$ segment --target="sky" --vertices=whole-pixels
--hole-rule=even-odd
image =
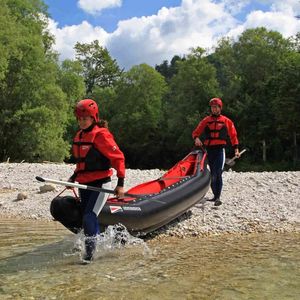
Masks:
[[[211,52],[222,37],[229,37],[237,39],[244,30],[261,26],[280,32],[286,38],[295,35],[300,29],[300,19],[295,17],[300,15],[300,0],[259,0],[255,1],[243,0],[43,0],[48,7],[49,17],[49,23],[48,28],[55,38],[54,50],[58,52],[61,60],[75,58],[74,46],[76,42],[85,43],[90,43],[95,40],[99,40],[100,45],[107,48],[112,58],[116,60],[120,68],[129,69],[135,65],[146,63],[152,66],[159,65],[165,60],[170,61],[174,55],[187,55],[192,48],[201,47]]]

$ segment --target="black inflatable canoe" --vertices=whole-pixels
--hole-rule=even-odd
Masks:
[[[127,196],[121,199],[113,197],[108,199],[98,217],[101,227],[121,223],[133,234],[144,235],[159,228],[175,219],[184,213],[204,197],[208,190],[210,183],[210,173],[207,167],[206,153],[201,150],[194,150],[170,169],[162,176],[155,180],[143,183],[129,189],[125,194],[136,195],[136,197]],[[73,232],[77,232],[77,228],[81,228],[79,212],[74,211],[74,197],[67,196],[53,199],[50,209],[53,216]],[[59,214],[60,218],[55,217]],[[72,215],[72,220],[69,219]]]

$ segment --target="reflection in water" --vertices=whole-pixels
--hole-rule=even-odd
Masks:
[[[141,240],[132,238],[125,247],[113,244],[113,232],[107,232],[99,242],[97,257],[91,265],[80,265],[80,254],[71,252],[75,244],[80,244],[80,235],[76,238],[56,222],[47,223],[26,221],[0,220],[0,299],[76,299],[124,299],[281,299],[299,299],[300,289],[300,234],[278,234],[197,238],[180,239],[170,238],[160,241],[150,241],[146,243]]]

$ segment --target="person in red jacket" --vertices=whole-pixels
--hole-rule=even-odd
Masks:
[[[111,132],[108,130],[106,122],[100,121],[98,107],[95,101],[91,99],[85,99],[78,102],[75,109],[75,114],[80,128],[77,132],[73,141],[72,152],[72,158],[76,163],[76,168],[73,175],[69,179],[69,181],[92,186],[109,189],[111,186],[112,167],[116,170],[118,179],[117,185],[114,191],[116,196],[120,197],[124,196],[125,160],[123,152],[120,150]],[[98,220],[98,216],[108,197],[107,193],[98,192],[84,189],[79,189],[80,199],[80,208],[82,216],[82,226],[86,237],[85,242],[85,252],[84,261],[88,262],[92,260],[96,245],[96,237],[100,232]]]
[[[239,144],[236,130],[233,122],[221,113],[223,105],[221,98],[212,98],[209,103],[211,110],[211,115],[206,117],[202,120],[200,122],[196,128],[192,133],[193,138],[196,146],[204,146],[207,150],[208,159],[211,175],[211,187],[214,197],[209,201],[214,201],[214,205],[218,206],[222,204],[220,198],[223,185],[222,176],[225,160],[225,148],[229,139],[232,146],[235,150],[235,156],[239,157]]]

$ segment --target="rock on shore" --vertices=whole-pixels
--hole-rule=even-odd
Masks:
[[[224,185],[222,196],[223,205],[215,207],[212,202],[198,203],[189,211],[177,220],[153,233],[157,238],[162,238],[167,235],[180,237],[191,236],[198,236],[228,233],[234,233],[241,234],[255,232],[289,232],[293,231],[300,232],[300,171],[294,172],[263,172],[259,173],[249,172],[240,173],[232,171],[226,171],[223,176]],[[16,163],[0,163],[0,218],[15,218],[43,220],[52,220],[49,210],[50,201],[63,190],[62,186],[51,186],[48,191],[41,192],[40,187],[44,184],[37,181],[34,177],[39,176],[61,180],[66,180],[73,173],[74,165],[47,163],[42,164]],[[139,170],[127,169],[125,190],[137,184],[160,177],[165,172],[159,169],[147,170]],[[212,197],[210,190],[205,198]],[[113,176],[113,187],[117,177]],[[66,195],[72,191],[66,191]]]

